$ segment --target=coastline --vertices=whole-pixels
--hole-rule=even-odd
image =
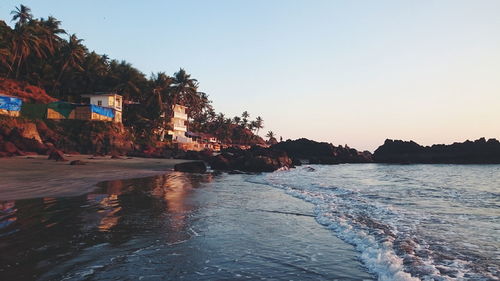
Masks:
[[[59,162],[48,160],[46,155],[34,155],[29,157],[23,156],[8,158],[0,158],[0,173],[2,180],[0,184],[0,201],[15,200],[42,197],[64,197],[81,195],[90,192],[95,189],[98,183],[104,181],[128,179],[160,175],[173,170],[174,164],[188,162],[192,160],[140,158],[132,158],[112,159],[108,157],[97,157],[90,155],[65,155],[69,161],[64,162]],[[69,165],[69,162],[75,160],[85,161],[87,165]]]
[[[9,217],[13,219],[3,230],[5,243],[0,245],[0,258],[4,267],[0,269],[0,275],[7,279],[28,280],[107,280],[111,279],[160,280],[237,280],[250,279],[297,280],[374,280],[361,263],[354,247],[340,240],[327,228],[317,223],[311,204],[286,194],[280,190],[265,184],[257,183],[262,175],[196,174],[173,172],[162,175],[137,179],[105,181],[98,184],[98,188],[84,195],[71,197],[26,199],[10,202]]]

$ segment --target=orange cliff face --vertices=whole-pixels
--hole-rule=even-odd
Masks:
[[[58,100],[48,95],[45,90],[36,86],[30,85],[29,83],[25,82],[18,81],[6,78],[0,77],[0,95],[4,95],[17,97],[22,98],[24,102],[31,103],[38,103],[43,104],[53,102]]]

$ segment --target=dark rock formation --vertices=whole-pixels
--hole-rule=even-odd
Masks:
[[[369,151],[360,152],[347,146],[335,146],[330,143],[313,141],[303,138],[295,140],[286,140],[288,141],[278,143],[272,146],[273,149],[284,151],[297,162],[297,159],[313,164],[328,164],[351,163],[367,163],[372,162],[372,155]]]
[[[219,170],[233,171],[236,170],[247,172],[271,172],[283,167],[287,167],[288,168],[293,167],[292,161],[285,152],[274,149],[259,147],[257,146],[247,150],[243,150],[236,148],[230,148],[222,151],[220,155],[209,157],[207,160],[212,169]]]
[[[189,162],[177,164],[173,167],[175,171],[193,173],[205,173],[207,169],[205,163],[201,161],[197,161],[193,162]]]
[[[490,139],[486,141],[484,137],[474,141],[466,141],[462,143],[454,143],[450,145],[443,145],[443,144],[428,146],[422,146],[412,141],[393,140],[387,139],[375,152],[373,156],[375,162],[382,163],[434,163],[457,164],[500,164],[500,142],[495,139]]]
[[[3,143],[3,151],[9,154],[15,155],[18,151],[18,149],[12,142],[8,141]]]
[[[64,157],[64,155],[62,151],[55,149],[49,153],[48,160],[63,161],[67,161]]]

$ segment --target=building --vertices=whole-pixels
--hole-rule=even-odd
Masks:
[[[5,115],[13,117],[19,117],[22,104],[22,100],[19,98],[9,96],[1,95],[0,96],[0,115]]]
[[[113,122],[121,123],[122,121],[123,97],[115,93],[97,93],[93,94],[82,95],[82,97],[89,98],[91,107],[90,108],[91,116],[91,120],[101,120],[108,121],[103,119],[96,115],[96,111],[106,112],[106,117],[110,117],[110,114],[105,110],[101,110],[97,107],[107,108],[112,109],[113,113],[111,118]]]
[[[187,144],[192,143],[192,139],[186,136],[187,128],[188,116],[186,112],[187,107],[177,104],[172,106],[173,114],[171,119],[170,124],[172,128],[167,133],[172,136],[172,141],[183,144]]]

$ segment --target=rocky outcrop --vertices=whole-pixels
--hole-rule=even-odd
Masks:
[[[466,141],[462,143],[454,143],[450,145],[446,145],[442,144],[429,146],[422,146],[412,141],[393,140],[387,139],[374,153],[373,157],[375,162],[382,163],[433,163],[456,164],[500,164],[500,142],[495,139],[489,139],[481,138],[474,141]]]
[[[96,122],[77,120],[30,120],[0,116],[0,148],[1,156],[10,156],[21,155],[21,152],[32,154],[43,154],[45,155],[55,148],[70,154],[76,154],[123,155],[136,149],[136,147],[133,142],[133,137],[123,125],[109,122]],[[18,151],[14,152],[10,144],[9,151],[5,150],[4,142],[9,142],[15,145]]]
[[[26,82],[18,81],[6,78],[0,77],[0,94],[15,96],[21,98],[24,102],[37,103],[48,103],[56,101],[56,99],[48,95],[43,89],[33,85],[31,85]]]
[[[291,157],[297,161],[306,162],[310,164],[328,164],[351,163],[368,163],[372,162],[372,157],[371,153],[367,151],[361,152],[347,146],[335,146],[330,143],[313,141],[303,138],[295,140],[288,140],[284,142],[280,142],[272,146],[272,148],[286,152]]]
[[[233,148],[223,150],[220,155],[209,157],[207,160],[212,169],[219,170],[232,171],[236,170],[246,172],[271,172],[284,167],[289,168],[293,167],[292,160],[285,152],[274,149],[258,147],[254,147],[250,149],[244,150]]]
[[[175,171],[193,173],[205,173],[207,169],[205,163],[201,161],[197,161],[193,162],[189,162],[177,164],[173,167]]]
[[[62,151],[54,149],[49,153],[48,160],[63,161],[67,161],[64,156],[64,153]]]

